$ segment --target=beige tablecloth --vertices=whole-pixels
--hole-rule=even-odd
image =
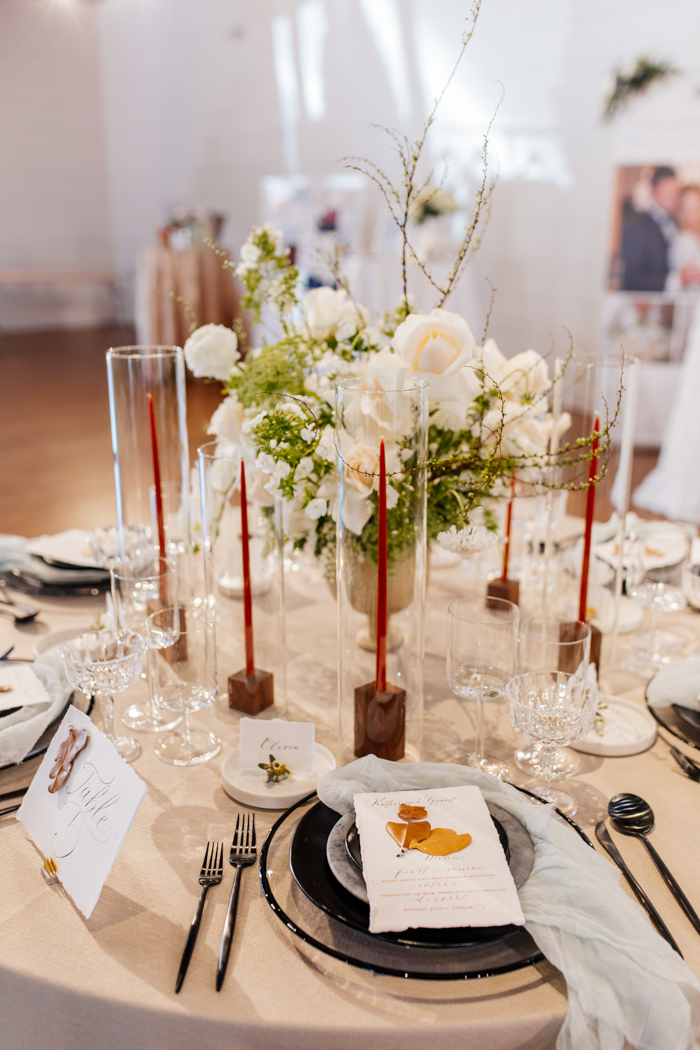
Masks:
[[[236,318],[243,320],[237,283],[230,270],[222,268],[222,260],[209,248],[178,251],[162,245],[153,245],[144,249],[139,260],[136,292],[139,340],[145,343],[183,346],[190,333],[192,317],[187,315],[182,305],[170,297],[171,293],[179,296],[192,311],[197,324],[213,323],[231,326]]]
[[[148,782],[148,793],[90,920],[85,922],[60,886],[48,887],[40,875],[40,856],[14,817],[0,820],[0,1045],[3,1050],[121,1050],[125,1047],[170,1050],[424,1050],[426,1045],[493,1050],[552,1048],[567,1007],[562,976],[547,963],[511,974],[475,981],[424,982],[374,976],[307,949],[279,920],[265,903],[255,869],[244,872],[236,933],[223,992],[214,991],[215,963],[233,871],[227,867],[222,885],[210,892],[198,942],[182,992],[174,995],[174,983],[186,933],[198,896],[197,874],[207,839],[230,841],[236,806],[223,791],[219,777],[220,761],[237,742],[237,717],[221,702],[193,719],[214,728],[225,741],[222,755],[205,767],[182,769],[165,766],[153,756],[147,735],[141,737],[145,749],[133,767]],[[700,907],[700,845],[696,831],[700,786],[681,776],[662,741],[644,755],[604,760],[584,756],[584,769],[570,785],[581,801],[579,818],[589,832],[615,791],[636,791],[649,800],[657,815],[656,845],[696,905]],[[319,740],[334,747],[334,603],[320,577],[300,573],[287,585],[289,695],[317,719]],[[467,750],[472,732],[469,712],[451,698],[443,673],[447,600],[464,590],[464,577],[451,568],[432,572],[427,618],[426,759]],[[700,977],[700,940],[671,897],[639,843],[612,834],[671,929],[694,973]],[[17,656],[31,656],[33,643],[46,631],[93,621],[100,600],[45,600],[38,620],[19,629],[4,619],[0,625],[0,652],[14,642]],[[507,757],[516,745],[504,705],[491,707],[488,748]],[[690,644],[700,635],[696,613],[669,615],[686,633]],[[28,780],[27,770],[0,773],[0,791]],[[259,843],[276,815],[257,811]],[[638,679],[619,683],[631,696],[642,698]],[[132,691],[117,699],[118,711],[136,695]]]

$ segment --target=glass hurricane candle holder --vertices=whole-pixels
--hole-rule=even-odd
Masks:
[[[264,489],[261,475],[255,464],[255,453],[227,443],[209,442],[199,449],[205,589],[208,608],[215,614],[217,628],[217,666],[222,688],[228,691],[230,706],[253,716],[268,708],[271,716],[276,717],[284,712],[286,695],[286,660],[284,594],[284,554],[280,504]],[[241,462],[244,466],[246,481],[246,515],[248,538],[248,565],[250,580],[250,610],[255,671],[272,676],[267,694],[261,689],[248,691],[240,676],[247,666],[246,622],[246,610],[241,489]]]
[[[99,697],[99,704],[103,718],[105,734],[121,756],[129,763],[141,754],[141,745],[135,740],[122,736],[116,737],[114,731],[114,705],[113,694],[125,690],[140,677],[142,667],[144,642],[140,635],[129,631],[117,633],[106,630],[88,633],[67,643],[59,650],[65,664],[67,677],[71,685],[82,690],[86,695]]]
[[[118,553],[120,560],[129,555],[135,535],[142,545],[145,537],[158,548],[161,556],[176,556],[183,561],[180,571],[181,594],[187,595],[192,586],[190,511],[190,468],[186,417],[185,368],[182,348],[166,346],[126,346],[109,349],[106,353],[112,442],[114,462],[119,547]]]
[[[344,761],[369,753],[394,760],[419,758],[422,738],[424,618],[426,555],[426,499],[427,409],[424,382],[377,376],[370,380],[345,380],[337,386],[336,437],[338,456],[337,539],[336,569],[339,641],[339,728]],[[380,448],[383,440],[386,466],[386,586],[384,595],[386,622],[384,669],[387,686],[385,692],[377,691],[378,598],[383,587],[379,566],[379,508]]]

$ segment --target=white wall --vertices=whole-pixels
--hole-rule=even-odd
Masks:
[[[0,7],[0,76],[23,102],[14,124],[0,100],[0,135],[17,157],[15,181],[0,186],[0,217],[15,233],[0,247],[0,265],[114,266],[128,280],[139,247],[149,242],[174,202],[185,201],[229,213],[228,240],[238,245],[259,213],[258,190],[260,175],[296,170],[316,174],[341,170],[340,158],[357,153],[389,165],[392,157],[372,121],[414,132],[452,65],[468,4],[459,0],[103,0],[2,0]],[[596,347],[601,293],[605,276],[614,166],[618,163],[685,158],[700,153],[700,22],[695,1],[605,0],[484,0],[479,25],[434,129],[434,157],[448,154],[451,180],[457,187],[474,178],[481,136],[504,88],[505,96],[490,140],[501,172],[488,236],[468,275],[467,300],[475,303],[471,324],[480,333],[488,295],[487,275],[498,289],[492,332],[509,354],[530,345],[545,351],[569,327],[581,347]],[[600,124],[604,80],[614,65],[646,52],[670,59],[689,74],[635,102],[609,129]],[[292,93],[286,90],[281,111],[273,45],[273,23],[278,39],[291,38]],[[302,64],[300,30],[310,25],[321,42],[320,63],[307,50]],[[46,169],[41,144],[52,136],[54,144]],[[30,116],[39,129],[26,136]]]
[[[112,267],[112,253],[95,14],[92,4],[76,4],[70,8],[43,0],[1,0],[0,11],[0,269],[104,270]],[[0,327],[47,326],[59,319],[64,323],[95,323],[112,311],[111,293],[104,289],[25,289],[6,287],[0,288]]]

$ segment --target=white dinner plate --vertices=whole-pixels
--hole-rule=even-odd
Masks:
[[[35,643],[33,647],[33,652],[35,657],[47,652],[56,650],[66,642],[71,640],[91,631],[93,626],[84,624],[72,627],[50,632],[40,637]]]
[[[85,568],[99,568],[90,549],[89,534],[85,530],[73,528],[54,535],[44,535],[28,541],[26,551],[31,554],[44,558],[50,561]]]
[[[656,739],[656,724],[643,706],[626,698],[601,694],[600,700],[607,707],[602,712],[604,719],[601,731],[597,732],[594,727],[585,738],[570,745],[573,749],[584,753],[612,757],[636,754],[649,748]]]
[[[233,798],[244,805],[267,809],[286,809],[314,791],[319,777],[336,767],[336,759],[328,748],[316,743],[313,769],[311,773],[292,773],[287,779],[277,784],[266,782],[263,771],[241,771],[238,767],[238,750],[229,753],[222,763],[221,774],[224,790]]]

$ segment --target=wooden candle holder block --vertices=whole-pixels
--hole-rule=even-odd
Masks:
[[[508,601],[516,605],[519,605],[519,581],[511,579],[506,580],[498,579],[490,582],[487,587],[487,598],[497,598]],[[490,605],[487,600],[487,607]]]
[[[588,625],[591,631],[591,643],[590,662],[594,664],[596,668],[596,672],[599,677],[600,673],[601,647],[602,643],[602,632],[596,627],[590,623]]]
[[[355,715],[355,744],[354,753],[357,758],[370,754],[392,761],[397,761],[404,757],[405,741],[406,691],[387,682],[385,691],[377,691],[376,682],[371,682],[364,685],[356,687],[354,691]]]
[[[229,707],[240,711],[248,715],[256,715],[268,707],[274,705],[274,679],[272,673],[256,668],[252,676],[248,676],[245,669],[229,676],[228,683]]]
[[[564,672],[575,673],[583,657],[583,642],[579,645],[571,645],[571,653],[561,655],[559,670]],[[601,650],[602,634],[599,629],[592,624],[588,623],[591,633],[590,662],[595,665],[597,674],[599,674]],[[560,642],[575,642],[579,640],[579,633],[578,620],[560,624]]]

